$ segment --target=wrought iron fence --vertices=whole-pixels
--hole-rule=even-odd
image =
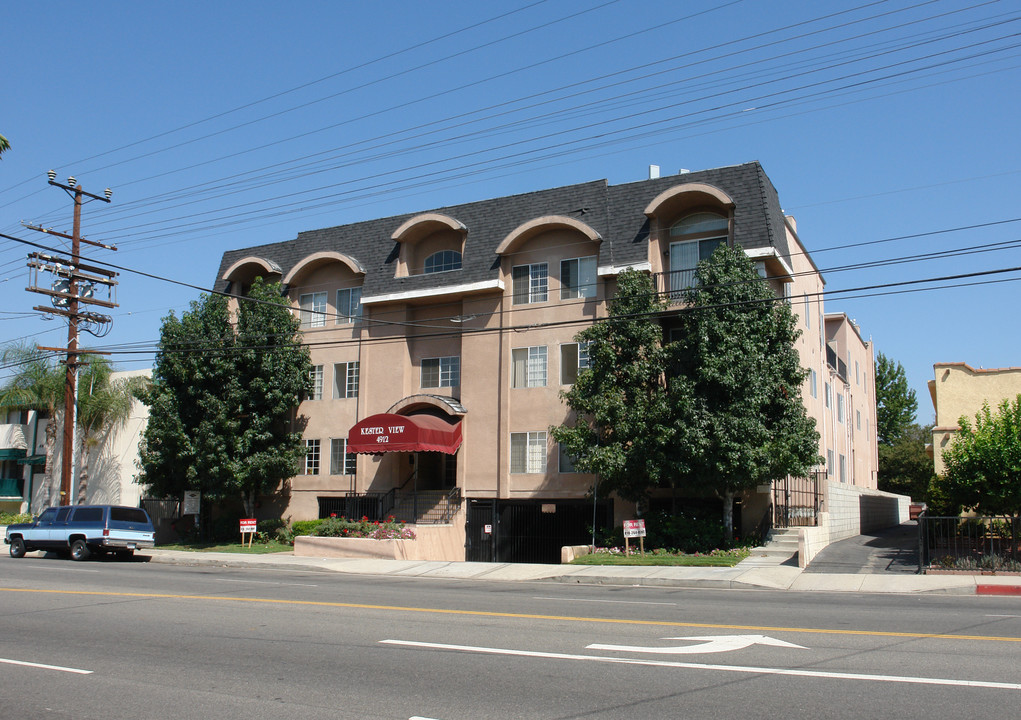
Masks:
[[[918,518],[919,571],[937,570],[988,571],[1021,571],[1021,524],[1016,517],[946,517],[930,516],[923,513]]]
[[[818,472],[812,476],[804,478],[787,477],[775,482],[773,486],[773,503],[774,511],[773,526],[779,528],[817,526],[822,497],[819,487]]]
[[[350,493],[337,497],[318,497],[319,513],[319,518],[327,518],[332,516],[359,519],[366,516],[370,521],[384,521],[394,507],[395,490],[385,493],[368,493],[362,494]]]

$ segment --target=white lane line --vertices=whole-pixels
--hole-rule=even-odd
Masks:
[[[31,569],[49,571],[58,571],[74,573],[99,573],[99,570],[73,567],[69,567],[65,565],[25,565],[26,568]]]
[[[48,670],[52,670],[78,674],[92,674],[94,671],[67,667],[43,664],[10,659],[0,658],[0,663],[29,667]]]
[[[676,606],[679,603],[669,602],[628,601],[618,600],[588,599],[545,597],[533,597],[534,600],[548,600],[568,602],[585,602],[598,603],[621,604],[653,605]]]
[[[395,640],[382,640],[380,644],[385,644],[487,654],[598,662],[615,664],[636,665],[731,672],[864,681],[1002,689],[1021,690],[1021,683],[1011,683],[903,676],[847,673],[780,668],[710,664],[570,654],[468,646]]]
[[[1012,618],[1021,618],[1021,615],[1001,614],[987,614],[986,617]]]
[[[261,584],[285,586],[319,587],[315,584],[297,583],[286,583],[267,581],[262,581],[242,580],[217,578],[218,581],[223,582],[230,582],[248,584]]]

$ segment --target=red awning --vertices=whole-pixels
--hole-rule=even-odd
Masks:
[[[409,452],[430,451],[455,454],[462,441],[461,424],[459,420],[452,423],[431,415],[420,415],[404,416],[384,413],[367,417],[352,427],[349,433],[347,451],[352,453],[375,454],[390,452]]]

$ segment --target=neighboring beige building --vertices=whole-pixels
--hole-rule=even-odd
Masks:
[[[935,379],[927,382],[935,413],[935,424],[932,430],[932,444],[927,448],[934,461],[934,470],[937,475],[942,475],[945,469],[942,459],[942,453],[951,443],[956,432],[960,430],[959,420],[962,416],[972,420],[986,402],[994,410],[1005,399],[1014,400],[1021,392],[1021,367],[990,369],[976,369],[963,362],[933,364]]]
[[[695,265],[721,243],[742,247],[778,294],[788,298],[800,319],[799,354],[810,372],[802,394],[821,435],[820,456],[833,458],[814,478],[816,497],[798,511],[817,515],[826,509],[829,485],[820,475],[861,492],[876,488],[876,460],[873,349],[846,315],[823,313],[823,279],[801,242],[793,218],[783,216],[776,191],[757,162],[614,186],[599,181],[301,233],[296,240],[226,252],[217,275],[217,290],[243,294],[257,276],[282,281],[300,319],[314,367],[314,392],[297,410],[308,419],[304,432],[308,453],[302,471],[286,484],[285,506],[266,510],[295,520],[336,514],[394,514],[405,520],[437,519],[446,523],[453,547],[467,547],[457,559],[545,560],[559,556],[559,546],[585,542],[595,512],[601,525],[634,516],[633,505],[589,494],[596,478],[575,471],[547,432],[569,416],[560,394],[587,364],[586,348],[573,340],[578,331],[606,315],[619,272],[630,267],[650,273],[666,298],[690,285]],[[741,499],[741,533],[753,531],[778,496],[765,486]],[[661,316],[666,339],[679,304]]]

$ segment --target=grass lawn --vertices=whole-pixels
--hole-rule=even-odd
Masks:
[[[253,542],[250,548],[245,544],[233,543],[200,542],[185,544],[160,544],[157,549],[181,551],[194,551],[251,554],[263,554],[289,552],[293,551],[293,546],[274,541],[264,544]]]
[[[745,547],[710,555],[664,554],[653,555],[647,552],[643,557],[637,552],[627,557],[617,554],[601,553],[585,555],[575,559],[571,564],[575,565],[658,566],[719,567],[732,567],[749,555],[749,551]]]

